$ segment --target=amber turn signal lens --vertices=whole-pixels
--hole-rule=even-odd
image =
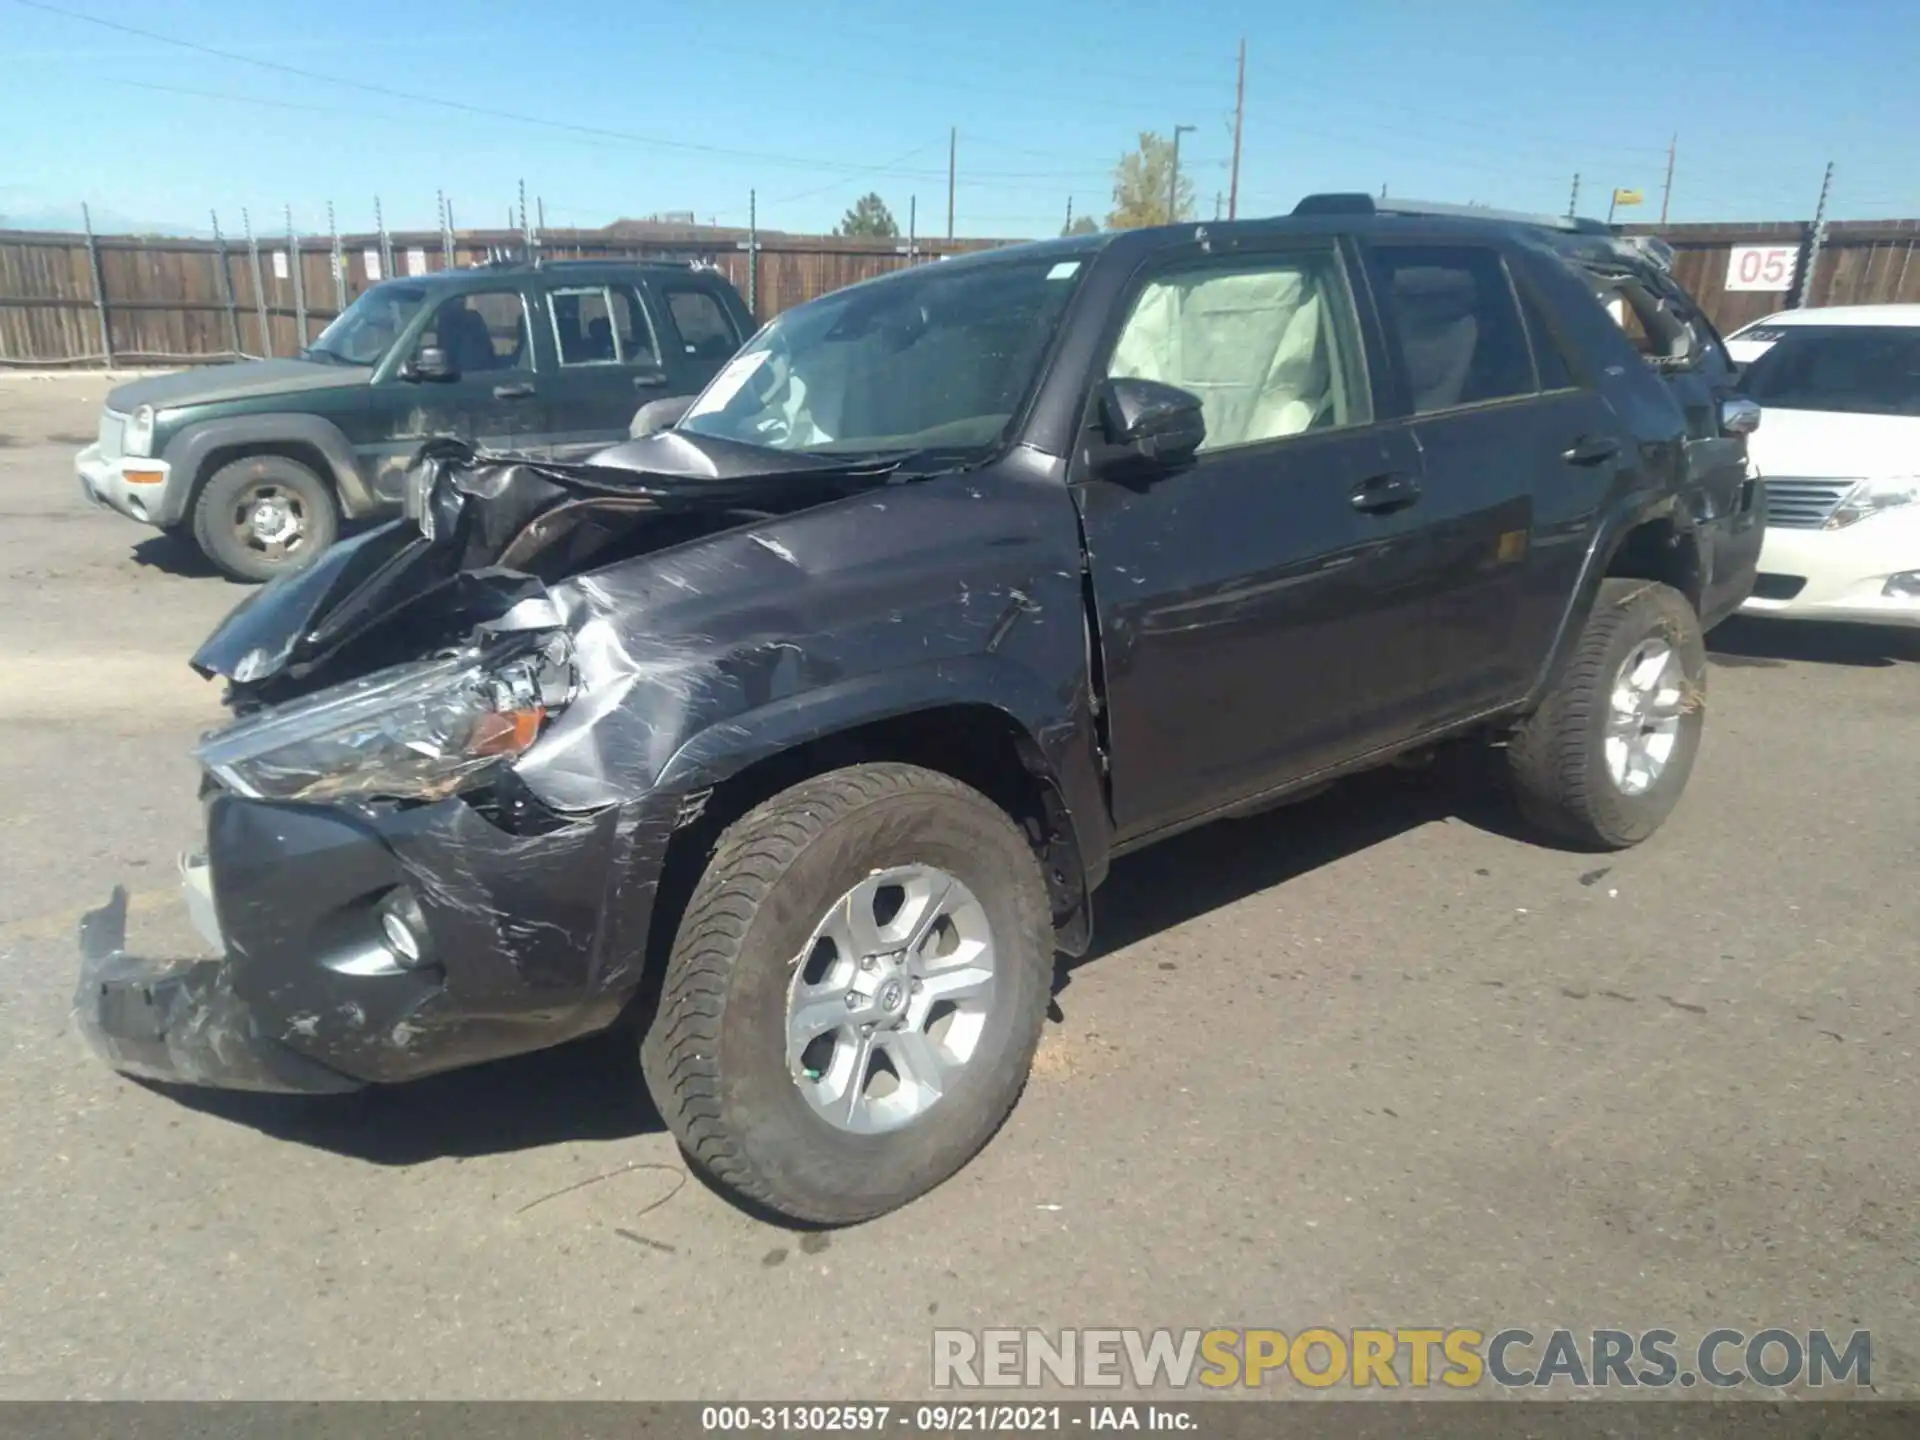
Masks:
[[[151,485],[164,483],[166,476],[164,471],[125,469],[122,474],[128,484],[143,485]]]
[[[469,743],[469,752],[476,756],[518,755],[530,747],[538,737],[546,712],[542,706],[513,711],[489,713],[476,721]]]

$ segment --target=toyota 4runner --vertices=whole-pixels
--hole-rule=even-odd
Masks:
[[[110,1065],[159,1080],[320,1093],[403,1080],[633,1022],[651,1094],[693,1163],[741,1196],[801,1220],[849,1223],[905,1203],[963,1166],[1010,1112],[1036,1052],[1058,951],[1084,953],[1113,857],[1208,821],[1283,803],[1344,774],[1464,736],[1504,745],[1518,802],[1543,831],[1579,848],[1623,848],[1650,836],[1681,798],[1705,725],[1703,632],[1747,597],[1764,513],[1743,453],[1755,409],[1735,396],[1720,340],[1654,258],[1591,223],[1382,209],[1364,196],[1325,196],[1287,218],[1075,237],[917,267],[797,307],[766,327],[669,426],[574,466],[434,444],[410,473],[407,512],[252,596],[209,639],[192,664],[227,679],[234,721],[202,742],[206,851],[184,862],[188,900],[215,957],[151,961],[127,953],[124,893],[82,921],[81,1022]],[[1633,303],[1642,347],[1608,313],[1614,297]]]

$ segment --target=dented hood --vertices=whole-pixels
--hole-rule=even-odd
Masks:
[[[891,481],[900,457],[841,458],[799,454],[676,432],[663,432],[614,447],[587,463],[569,464],[477,451],[460,441],[436,440],[423,447],[407,478],[407,515],[329,548],[311,566],[267,584],[239,605],[212,633],[189,663],[204,676],[221,675],[258,703],[276,703],[313,686],[430,652],[544,594],[544,581],[570,575],[568,543],[587,519],[616,514],[627,528],[657,526],[663,544],[687,533],[664,523],[672,517],[706,517],[705,531],[803,509]],[[573,552],[591,559],[606,552],[575,544]],[[335,662],[349,651],[355,662],[344,672]],[[613,559],[637,554],[628,542]]]

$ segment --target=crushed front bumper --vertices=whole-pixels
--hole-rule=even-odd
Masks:
[[[247,1007],[236,997],[225,960],[144,960],[125,954],[127,895],[117,886],[107,905],[83,915],[80,925],[81,977],[75,1000],[75,1017],[85,1039],[109,1066],[123,1074],[172,1083],[205,1083],[233,1089],[303,1093],[340,1093],[360,1089],[362,1083],[332,1071],[262,1035]],[[189,867],[187,889],[191,895],[196,881]]]
[[[271,803],[219,793],[208,804],[207,856],[182,868],[187,908],[218,958],[145,960],[128,954],[125,892],[81,919],[77,1021],[92,1047],[113,1069],[143,1078],[232,1089],[327,1093],[404,1080],[556,1044],[607,1026],[639,985],[655,879],[671,823],[615,808],[578,818],[557,818],[524,834],[506,830],[463,800],[378,809]],[[420,932],[419,958],[402,957],[383,936],[383,902],[403,891]]]

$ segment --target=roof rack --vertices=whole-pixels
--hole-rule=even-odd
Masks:
[[[1485,207],[1401,199],[1379,200],[1367,193],[1328,192],[1308,195],[1297,204],[1292,213],[1296,216],[1343,215],[1430,216],[1508,222],[1577,233],[1612,234],[1611,228],[1601,221],[1586,218],[1505,211]]]

